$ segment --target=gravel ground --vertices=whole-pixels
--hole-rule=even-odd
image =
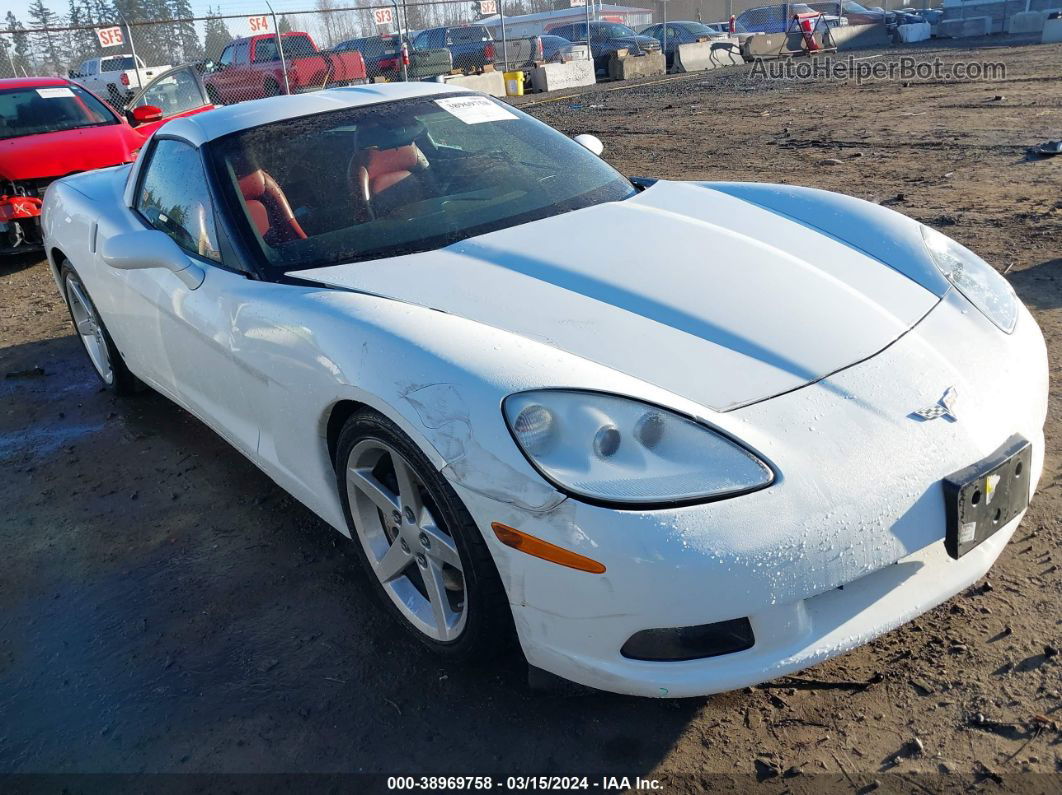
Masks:
[[[352,548],[192,417],[153,393],[118,401],[99,390],[46,268],[36,257],[3,260],[0,272],[0,543],[0,772],[146,772],[592,773],[658,778],[669,792],[742,787],[759,778],[776,790],[967,788],[1060,791],[1060,554],[1062,505],[1059,359],[1062,348],[1062,158],[1030,160],[1026,147],[1062,135],[1062,46],[983,47],[972,53],[946,47],[916,49],[917,57],[1004,62],[1008,77],[991,83],[761,81],[742,68],[636,85],[607,85],[559,99],[524,98],[523,107],[567,133],[591,132],[604,139],[607,159],[627,174],[686,179],[764,180],[815,185],[879,201],[945,230],[1003,269],[1043,328],[1053,359],[1046,470],[1028,516],[988,579],[901,629],[859,650],[768,686],[701,699],[649,701],[602,694],[577,696],[529,691],[519,659],[471,670],[439,663],[394,629],[363,581]]]

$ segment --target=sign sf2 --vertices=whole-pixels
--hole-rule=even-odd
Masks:
[[[270,23],[268,15],[249,16],[247,19],[251,34],[258,34],[270,32]]]

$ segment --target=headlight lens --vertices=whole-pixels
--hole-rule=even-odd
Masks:
[[[1018,313],[1018,300],[1010,284],[979,256],[950,238],[926,226],[922,226],[922,234],[927,249],[936,266],[952,285],[957,289],[983,314],[1002,330],[1008,333],[1012,332],[1016,324]]]
[[[521,450],[549,481],[573,494],[610,503],[637,504],[688,502],[731,496],[767,486],[774,480],[771,468],[738,443],[681,415],[632,399],[599,393],[564,390],[539,390],[512,395],[504,401],[504,416]]]

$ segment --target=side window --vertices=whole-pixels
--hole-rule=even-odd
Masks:
[[[205,102],[200,92],[198,83],[188,68],[170,71],[147,86],[137,106],[150,105],[159,107],[166,117],[204,106]]]
[[[272,39],[262,39],[255,42],[253,61],[255,63],[264,63],[271,62],[278,59],[276,44]]]
[[[430,48],[428,32],[426,31],[417,35],[414,40],[414,47],[418,49],[428,49]]]
[[[200,156],[196,149],[184,142],[171,139],[160,139],[154,146],[138,191],[136,209],[152,226],[168,235],[183,249],[191,254],[220,262],[214,213]]]
[[[222,52],[218,61],[219,65],[229,65],[232,63],[235,49],[234,45],[228,45]]]
[[[240,66],[245,66],[249,63],[250,47],[250,43],[245,40],[237,45],[235,52],[234,64]]]

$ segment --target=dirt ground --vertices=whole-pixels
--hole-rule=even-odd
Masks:
[[[31,257],[0,262],[0,605],[0,772],[317,772],[637,775],[662,781],[666,792],[745,787],[758,779],[774,790],[936,790],[947,787],[1027,792],[1062,790],[1062,670],[1059,666],[1062,542],[1062,158],[1029,160],[1026,147],[1062,135],[1062,45],[923,50],[920,55],[1005,62],[1007,79],[988,83],[762,82],[742,68],[615,90],[609,84],[559,100],[524,99],[526,109],[567,133],[592,132],[604,140],[607,159],[630,176],[799,182],[877,200],[944,230],[1003,269],[1044,330],[1053,359],[1046,470],[1026,520],[986,581],[908,625],[855,652],[768,686],[701,699],[653,701],[600,694],[574,696],[529,691],[520,660],[472,670],[441,664],[396,630],[363,581],[353,548],[194,419],[154,393],[119,401],[100,391],[44,264]]]

